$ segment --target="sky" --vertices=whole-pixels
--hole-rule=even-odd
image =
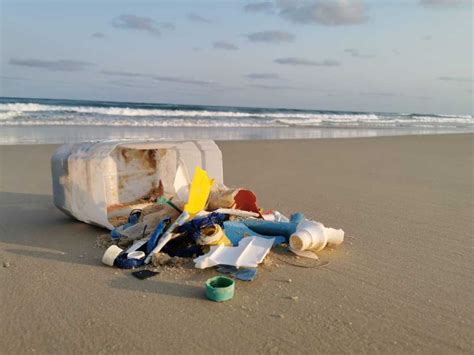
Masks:
[[[0,0],[0,96],[215,105],[386,112],[465,114],[473,114],[473,0],[415,0],[407,1],[385,0],[292,0],[256,1],[157,1],[81,0],[43,1]]]

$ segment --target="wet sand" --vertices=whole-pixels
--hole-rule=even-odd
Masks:
[[[218,142],[223,152],[225,181],[228,186],[244,186],[256,191],[261,207],[276,209],[286,214],[299,211],[330,226],[344,228],[347,239],[339,249],[320,253],[321,259],[330,263],[320,268],[300,268],[272,258],[273,263],[259,268],[257,279],[252,283],[237,282],[235,298],[230,302],[218,304],[205,300],[202,284],[215,271],[168,270],[146,281],[140,281],[123,271],[104,266],[99,262],[103,251],[95,247],[95,239],[104,230],[69,219],[52,205],[49,159],[56,145],[0,146],[0,352],[7,354],[30,353],[195,353],[472,353],[474,348],[472,260],[473,214],[473,134],[326,140]]]

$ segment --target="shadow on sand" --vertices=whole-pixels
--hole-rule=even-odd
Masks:
[[[46,195],[0,192],[0,242],[11,245],[17,248],[4,248],[4,250],[15,254],[80,264],[97,265],[101,261],[90,258],[102,255],[102,250],[94,247],[97,236],[107,232],[107,230],[77,221],[65,215],[54,206],[51,195]],[[47,249],[43,250],[22,249],[21,247],[29,247]]]

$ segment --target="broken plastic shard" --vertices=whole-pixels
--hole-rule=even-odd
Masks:
[[[241,222],[231,221],[226,221],[223,223],[224,227],[224,231],[227,237],[232,243],[236,247],[243,238],[249,236],[257,236],[263,238],[269,239],[274,239],[274,245],[279,245],[279,244],[287,242],[287,238],[283,236],[278,236],[274,235],[270,236],[257,233],[249,228]]]
[[[274,242],[273,238],[267,239],[253,236],[242,239],[237,247],[216,246],[212,246],[208,253],[199,257],[194,260],[196,268],[202,269],[218,265],[229,265],[237,267],[245,267],[252,268],[257,267],[259,263],[261,263],[270,250]]]
[[[114,261],[114,266],[115,266],[122,269],[132,269],[137,268],[143,265],[144,263],[144,259],[128,259],[126,253],[121,253]]]
[[[171,224],[165,232],[160,238],[157,243],[157,244],[153,250],[149,253],[145,260],[145,264],[147,264],[151,261],[153,254],[155,254],[159,252],[171,239],[173,235],[173,233],[172,233],[176,227],[186,222],[189,217],[189,215],[185,210],[175,221],[175,222]]]
[[[157,203],[160,204],[166,204],[173,208],[175,210],[179,213],[180,213],[184,212],[170,200],[163,196],[162,196],[158,198]]]
[[[214,211],[214,212],[223,214],[227,214],[235,216],[248,218],[251,217],[255,217],[253,218],[259,217],[259,214],[254,212],[241,210],[236,209],[220,208]]]
[[[244,281],[253,281],[255,278],[257,273],[257,269],[255,268],[244,268],[246,269],[242,269],[233,274],[233,276],[237,279]]]
[[[141,213],[141,210],[137,209],[136,210],[132,210],[128,218],[127,223],[121,226],[117,227],[112,230],[110,234],[113,240],[121,237],[121,232],[125,231],[128,228],[137,224],[139,221]]]
[[[141,280],[145,280],[146,279],[154,276],[160,273],[150,270],[141,270],[139,271],[132,272],[132,275],[137,278]]]
[[[201,211],[205,209],[206,205],[210,192],[211,187],[214,181],[214,180],[209,178],[206,171],[197,166],[195,170],[189,193],[188,201],[184,208],[184,211],[188,212],[190,215],[192,217]]]
[[[256,196],[252,191],[248,190],[240,189],[237,193],[234,198],[235,202],[235,209],[249,211],[257,213],[261,218],[262,216],[259,209],[257,205],[257,201]]]
[[[262,215],[263,219],[267,221],[282,222],[289,222],[289,218],[288,218],[280,213],[279,211],[271,211],[267,213]]]
[[[166,228],[166,227],[170,222],[170,218],[164,218],[164,219],[160,221],[160,222],[153,232],[147,244],[146,249],[146,254],[150,254],[155,247],[159,238],[164,232]]]
[[[203,216],[197,215],[191,220],[183,224],[176,229],[176,232],[183,233],[187,234],[196,240],[200,237],[202,229],[213,226],[214,225],[218,225],[222,226],[223,222],[228,218],[227,215],[214,212]]]

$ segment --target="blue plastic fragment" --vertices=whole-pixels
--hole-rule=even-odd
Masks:
[[[224,221],[228,219],[228,215],[214,212],[208,215],[203,217],[199,217],[195,218],[190,221],[185,223],[177,228],[176,232],[180,233],[184,233],[190,236],[195,240],[199,238],[201,234],[201,229],[209,227],[215,224],[222,226]]]
[[[233,266],[224,265],[220,265],[215,269],[219,272],[224,274],[228,274],[237,279],[244,281],[253,281],[255,278],[257,273],[257,269],[255,268],[241,268],[239,269]]]
[[[114,264],[117,267],[123,269],[130,269],[137,268],[143,265],[144,265],[145,258],[139,259],[128,259],[127,257],[127,253],[122,253],[115,259]]]
[[[233,274],[234,277],[240,280],[245,281],[253,281],[255,278],[257,273],[257,269],[255,268],[244,268],[246,269],[242,269]]]
[[[234,266],[226,265],[220,265],[216,267],[216,271],[217,271],[224,274],[231,274],[239,269]]]
[[[138,223],[141,214],[141,210],[137,211],[131,211],[133,212],[129,215],[128,222],[129,223],[133,225]]]
[[[301,213],[296,213],[291,215],[290,222],[283,222],[267,221],[259,219],[250,219],[244,220],[241,222],[253,231],[264,235],[271,236],[283,236],[286,238],[286,242],[288,242],[290,236],[295,233],[297,226],[300,222],[304,220],[304,215]]]
[[[247,236],[256,236],[269,239],[270,238],[274,238],[274,246],[287,242],[287,238],[284,236],[270,235],[266,235],[260,234],[249,228],[241,222],[235,221],[226,221],[223,223],[225,235],[232,242],[233,246],[238,246],[241,239]]]
[[[177,256],[175,257],[190,258],[195,257],[203,254],[202,246],[193,244],[183,245],[174,245],[174,240],[172,240],[163,247],[162,251],[172,257]],[[179,244],[179,242],[175,244]]]
[[[269,238],[274,238],[274,241],[273,246],[276,246],[281,244],[286,243],[288,242],[288,238],[281,236],[266,236]]]
[[[127,223],[118,227],[113,229],[111,232],[111,238],[114,239],[121,237],[121,232],[134,225],[138,223],[141,214],[141,210],[133,210],[130,214],[128,218]]]
[[[112,239],[116,239],[120,237],[121,235],[120,233],[126,229],[127,228],[131,226],[129,223],[127,223],[123,225],[115,228],[111,231],[111,237]]]
[[[301,213],[297,212],[299,213],[295,213],[290,216],[290,223],[298,224],[302,222],[305,218],[305,216]]]
[[[160,221],[151,235],[146,245],[146,252],[147,256],[150,252],[152,252],[156,245],[159,239],[166,229],[166,228],[171,220],[169,217],[167,217]]]
[[[243,220],[242,223],[255,232],[265,235],[272,236],[286,236],[288,239],[296,230],[296,224],[289,222],[280,222],[268,221],[257,219],[250,219],[246,220]]]

